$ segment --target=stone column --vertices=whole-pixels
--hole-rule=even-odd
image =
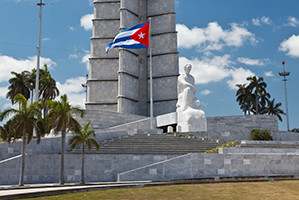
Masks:
[[[176,29],[175,24],[176,26],[174,7],[174,0],[147,0],[147,15],[152,18],[152,49],[153,59],[152,63],[153,67],[153,93],[154,103],[154,116],[168,113],[176,111],[177,91],[176,84],[177,86],[178,66],[177,35]]]
[[[86,110],[94,110],[117,111],[117,96],[118,80],[117,73],[119,66],[119,57],[117,49],[113,49],[106,55],[105,50],[106,45],[110,43],[119,31],[120,15],[119,9],[120,7],[120,0],[94,0],[94,12],[93,27],[91,41],[91,51],[89,75],[89,79],[87,83],[87,97]]]
[[[139,56],[140,50],[124,49],[119,49],[119,60],[118,83],[118,97],[117,95],[118,103],[118,112],[123,113],[139,114],[139,69]],[[139,18],[139,0],[121,0],[120,17],[120,31],[140,23]]]

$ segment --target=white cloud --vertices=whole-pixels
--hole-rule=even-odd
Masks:
[[[239,60],[237,61],[246,65],[255,66],[263,66],[268,64],[269,62],[270,64],[270,60],[268,59],[253,59],[242,57],[240,57],[236,60]]]
[[[255,26],[261,26],[260,19],[258,18],[254,18],[253,17],[252,22]]]
[[[28,59],[21,59],[19,60],[9,56],[4,55],[0,55],[0,83],[3,82],[8,81],[12,76],[10,72],[13,71],[20,73],[21,72],[25,70],[31,71],[34,68],[36,68],[36,62],[37,64],[36,56],[32,56],[27,58]],[[50,69],[57,64],[49,58],[47,58],[41,57],[40,64],[40,66],[44,66],[42,65],[47,64],[49,68]]]
[[[267,71],[269,72],[264,72],[264,75],[267,77],[273,77],[274,75],[272,71]]]
[[[183,24],[176,24],[176,28],[178,32],[178,48],[185,48],[189,49],[195,47],[200,51],[222,50],[224,46],[238,47],[242,46],[246,41],[250,41],[253,44],[257,42],[253,33],[250,32],[245,28],[235,23],[231,24],[231,30],[223,30],[221,26],[216,22],[210,22],[206,28],[201,28],[195,27],[191,29]]]
[[[60,95],[67,94],[68,98],[69,103],[74,106],[79,106],[82,108],[84,108],[84,103],[86,99],[86,95],[85,90],[82,86],[81,84],[84,83],[86,83],[86,81],[85,77],[75,77],[77,78],[72,78],[68,79],[63,83],[57,82],[57,86],[60,92]]]
[[[299,26],[299,20],[297,18],[290,16],[288,19],[288,23],[286,25],[288,26],[295,27]]]
[[[206,89],[206,90],[201,91],[200,94],[203,95],[207,95],[213,92],[211,91]]]
[[[89,0],[89,5],[92,6],[93,4],[93,0]]]
[[[82,16],[80,20],[80,23],[83,28],[87,31],[92,30],[92,20],[94,15],[92,14],[89,14]]]
[[[184,57],[180,57],[179,59],[180,73],[183,73],[183,69],[185,64],[190,63],[192,66],[191,74],[195,77],[196,84],[204,84],[212,82],[217,82],[222,80],[227,77],[229,77],[229,70],[225,67],[228,67],[232,62],[229,55],[225,55],[223,56],[215,56],[212,58],[205,58],[201,60],[197,58],[190,60]]]
[[[70,54],[68,57],[68,59],[77,59],[79,57],[75,52],[74,54]]]
[[[6,87],[0,87],[0,98],[6,98],[6,95],[8,91],[8,86]]]
[[[90,54],[91,53],[88,53],[82,57],[81,63],[85,63],[89,62]]]
[[[49,38],[43,38],[42,41],[49,41],[51,39]]]
[[[292,35],[291,37],[287,39],[282,42],[281,43],[279,49],[281,51],[287,52],[286,53],[287,55],[293,57],[299,57],[299,35]]]
[[[75,29],[75,27],[71,26],[69,26],[69,29],[72,31],[76,30]]]
[[[247,77],[254,76],[255,74],[249,70],[248,69],[240,68],[234,68],[230,70],[230,73],[231,79],[227,81],[227,83],[230,89],[237,89],[236,85],[238,84],[242,84],[247,83]]]
[[[86,67],[89,72],[89,64],[90,52],[88,51],[87,50],[86,55],[83,56],[81,62],[82,63],[86,63]]]
[[[191,60],[184,57],[180,57],[179,59],[180,73],[183,73],[183,69],[185,64],[190,63],[192,66],[191,74],[194,76],[196,84],[205,84],[213,82],[219,82],[225,80],[230,89],[236,89],[235,84],[246,83],[246,78],[255,74],[248,69],[240,68],[231,67],[234,63],[230,59],[230,55],[225,55],[223,56],[216,56],[209,58],[207,57],[200,60],[197,58],[191,59]]]
[[[265,24],[270,25],[272,22],[270,18],[265,16],[261,16],[263,17],[258,18],[260,17],[256,18],[253,18],[252,21],[253,25],[258,26],[262,26],[260,25]]]

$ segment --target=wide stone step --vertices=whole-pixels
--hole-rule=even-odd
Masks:
[[[144,134],[137,134],[130,136],[126,136],[101,143],[100,144],[100,150],[98,151],[94,149],[85,152],[88,154],[142,154],[173,155],[180,155],[190,153],[202,153],[206,151],[214,148],[221,145],[223,143],[218,143],[214,141],[205,141],[193,138],[184,138],[176,136],[161,134],[154,134],[150,135]],[[81,149],[77,149],[72,151],[68,153],[81,153]]]

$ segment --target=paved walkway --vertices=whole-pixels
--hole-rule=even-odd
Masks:
[[[121,182],[119,183],[96,183],[85,185],[68,185],[60,186],[57,184],[42,184],[30,185],[26,185],[22,187],[16,186],[0,186],[0,199],[9,199],[9,200],[13,199],[26,198],[42,196],[56,195],[69,193],[90,191],[110,189],[121,188],[128,188],[144,186],[146,184],[152,183],[150,182]]]
[[[69,184],[68,183],[63,186],[56,184],[34,184],[22,186],[23,187],[9,185],[5,186],[0,184],[0,200],[10,200],[15,199],[35,197],[44,196],[57,195],[69,193],[82,192],[91,191],[112,189],[121,188],[129,188],[149,186],[174,185],[172,184],[196,184],[209,183],[232,182],[238,182],[269,181],[292,180],[299,180],[298,175],[269,175],[265,176],[244,176],[222,177],[208,177],[189,179],[182,179],[163,181],[145,181],[123,182],[110,182],[88,183],[87,185]]]

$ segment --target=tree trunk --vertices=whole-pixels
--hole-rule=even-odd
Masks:
[[[80,182],[83,186],[85,184],[84,169],[84,165],[85,161],[84,163],[85,153],[85,144],[83,141],[82,152],[82,157],[81,172],[81,178]]]
[[[60,173],[60,180],[59,184],[62,185],[64,185],[64,158],[65,144],[66,130],[67,129],[63,128],[61,134],[61,158]]]
[[[26,144],[26,133],[23,133],[23,138],[22,136],[23,141],[22,145],[21,164],[20,173],[19,182],[19,186],[23,186],[24,184],[24,174],[25,164],[25,160]]]
[[[256,94],[256,115],[260,114],[259,113],[258,106],[258,98]]]

